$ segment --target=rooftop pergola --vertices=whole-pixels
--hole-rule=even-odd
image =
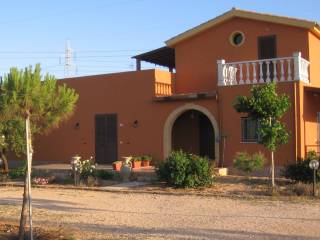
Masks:
[[[171,72],[175,67],[175,51],[173,48],[167,47],[166,46],[138,55],[131,57],[135,59],[136,59],[136,70],[141,70],[141,61],[143,61],[161,66],[166,67],[168,67]]]

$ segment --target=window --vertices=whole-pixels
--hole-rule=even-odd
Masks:
[[[242,137],[242,142],[250,142],[255,143],[253,142],[258,142],[259,137],[258,134],[258,129],[259,125],[257,120],[254,120],[250,118],[241,118]]]
[[[239,31],[234,31],[236,32],[231,33],[229,40],[232,45],[235,46],[240,46],[244,43],[245,37],[243,32]]]

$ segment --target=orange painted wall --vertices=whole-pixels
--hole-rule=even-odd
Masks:
[[[309,48],[309,53],[310,69],[310,73],[311,85],[316,87],[320,87],[320,43],[320,39],[313,34],[314,33],[309,32],[308,36],[309,40],[308,44]]]
[[[304,104],[304,128],[306,129],[305,138],[305,151],[308,151],[313,150],[318,151],[317,147],[314,145],[318,145],[319,143],[318,135],[317,112],[320,112],[320,91],[313,91],[309,89],[305,91]]]
[[[236,153],[240,151],[246,151],[249,153],[253,153],[259,151],[263,152],[268,159],[270,159],[270,154],[265,147],[255,143],[241,143],[241,117],[246,115],[237,113],[232,106],[237,95],[249,95],[251,86],[246,85],[238,86],[219,87],[219,99],[222,111],[221,116],[221,124],[222,134],[228,136],[226,137],[225,164],[228,166],[232,165],[232,161]],[[294,147],[295,149],[294,132],[294,107],[292,103],[292,106],[282,119],[291,135],[289,142],[286,144],[281,146],[275,154],[276,164],[282,166],[295,161],[295,154]],[[293,83],[278,83],[278,92],[287,94],[293,102],[294,99],[293,92]]]
[[[95,143],[94,118],[95,114],[112,113],[118,113],[118,155],[120,159],[122,156],[150,154],[157,160],[163,160],[163,130],[165,121],[171,112],[177,108],[187,103],[194,103],[208,109],[214,116],[218,116],[216,102],[212,99],[181,101],[160,103],[153,101],[154,95],[154,80],[168,82],[171,76],[169,72],[157,70],[144,70],[146,71],[130,72],[75,78],[60,81],[75,89],[80,96],[75,114],[67,121],[61,124],[60,128],[54,130],[46,136],[37,136],[35,143],[35,161],[50,162],[69,162],[72,155],[78,154],[84,157],[94,156],[95,152]],[[136,129],[132,125],[135,120],[138,120],[139,125]],[[75,123],[80,122],[80,128],[75,130]]]
[[[299,82],[278,83],[279,92],[289,94],[292,106],[283,119],[291,133],[291,137],[289,143],[280,147],[275,157],[277,165],[283,165],[294,162],[297,157],[304,157],[305,145],[314,142],[314,132],[315,127],[313,115],[318,108],[312,105],[313,97],[305,93],[305,86],[312,86],[318,86],[320,71],[320,47],[319,40],[306,30],[287,26],[243,19],[235,18],[180,43],[175,47],[176,59],[176,74],[158,70],[150,70],[74,78],[60,81],[76,89],[80,96],[76,112],[69,121],[63,123],[59,129],[54,130],[47,136],[40,136],[36,138],[35,147],[35,161],[69,162],[71,156],[78,154],[84,157],[95,156],[95,141],[94,120],[95,114],[118,113],[118,151],[119,161],[122,156],[150,154],[157,160],[163,160],[163,134],[165,121],[171,112],[187,103],[193,103],[208,109],[215,118],[223,135],[227,135],[225,154],[225,166],[231,166],[233,158],[236,152],[245,150],[249,152],[263,151],[269,157],[264,147],[251,143],[241,143],[240,115],[233,109],[232,105],[236,96],[249,94],[251,85],[217,87],[217,60],[224,59],[228,62],[234,61],[253,60],[258,58],[257,36],[277,35],[277,53],[278,57],[292,56],[293,52],[301,51],[303,57],[311,60],[311,85],[307,85]],[[174,79],[176,93],[205,92],[218,91],[218,100],[212,99],[185,100],[165,102],[154,102],[155,81],[169,83]],[[246,38],[244,44],[239,47],[233,47],[229,42],[229,35],[236,30],[244,32]],[[139,123],[137,128],[132,127],[135,120]],[[80,129],[75,129],[75,123],[80,123]],[[222,150],[220,143],[220,158]]]
[[[309,59],[308,42],[308,31],[304,29],[264,22],[237,18],[234,18],[180,43],[175,46],[176,62],[176,86],[177,92],[202,92],[217,90],[217,60],[225,59],[228,62],[258,59],[258,53],[257,36],[277,35],[277,53],[278,57],[285,57],[292,56],[293,52],[301,51],[304,58]],[[244,32],[245,36],[245,43],[239,47],[232,46],[229,42],[229,38],[230,34],[237,30]]]

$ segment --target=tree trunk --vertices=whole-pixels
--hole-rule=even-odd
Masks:
[[[32,221],[32,209],[31,188],[31,178],[32,156],[32,152],[33,154],[32,146],[30,124],[30,117],[28,114],[25,120],[26,128],[26,132],[27,158],[27,171],[26,169],[24,188],[23,201],[21,214],[19,232],[19,240],[23,240],[25,235],[25,230],[27,218],[28,211],[27,207],[27,203],[29,203],[29,216],[30,236],[30,240],[33,240]]]
[[[270,169],[271,179],[272,193],[275,186],[275,173],[274,158],[274,152],[272,149],[271,154],[271,165]],[[272,117],[270,117],[269,119],[270,129],[272,126]]]
[[[6,176],[9,172],[9,168],[7,159],[4,153],[4,149],[1,149],[0,152],[0,156],[4,163],[4,167],[3,171],[4,169],[4,173]]]
[[[27,209],[28,197],[28,175],[27,170],[26,168],[25,174],[24,187],[23,200],[21,214],[20,220],[19,233],[19,240],[24,240],[25,233],[25,229],[27,218],[27,213],[28,207]]]
[[[275,172],[274,157],[274,151],[271,151],[271,178],[272,188],[276,187],[275,186]]]

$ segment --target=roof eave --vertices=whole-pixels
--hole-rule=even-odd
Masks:
[[[216,26],[232,18],[237,17],[254,20],[269,22],[290,26],[304,28],[309,30],[316,34],[320,38],[320,29],[319,25],[315,22],[304,20],[286,17],[267,14],[257,13],[248,11],[233,9],[211,20],[193,28],[170,39],[165,42],[168,47],[173,47],[180,42],[207,30],[208,29],[214,26]]]

